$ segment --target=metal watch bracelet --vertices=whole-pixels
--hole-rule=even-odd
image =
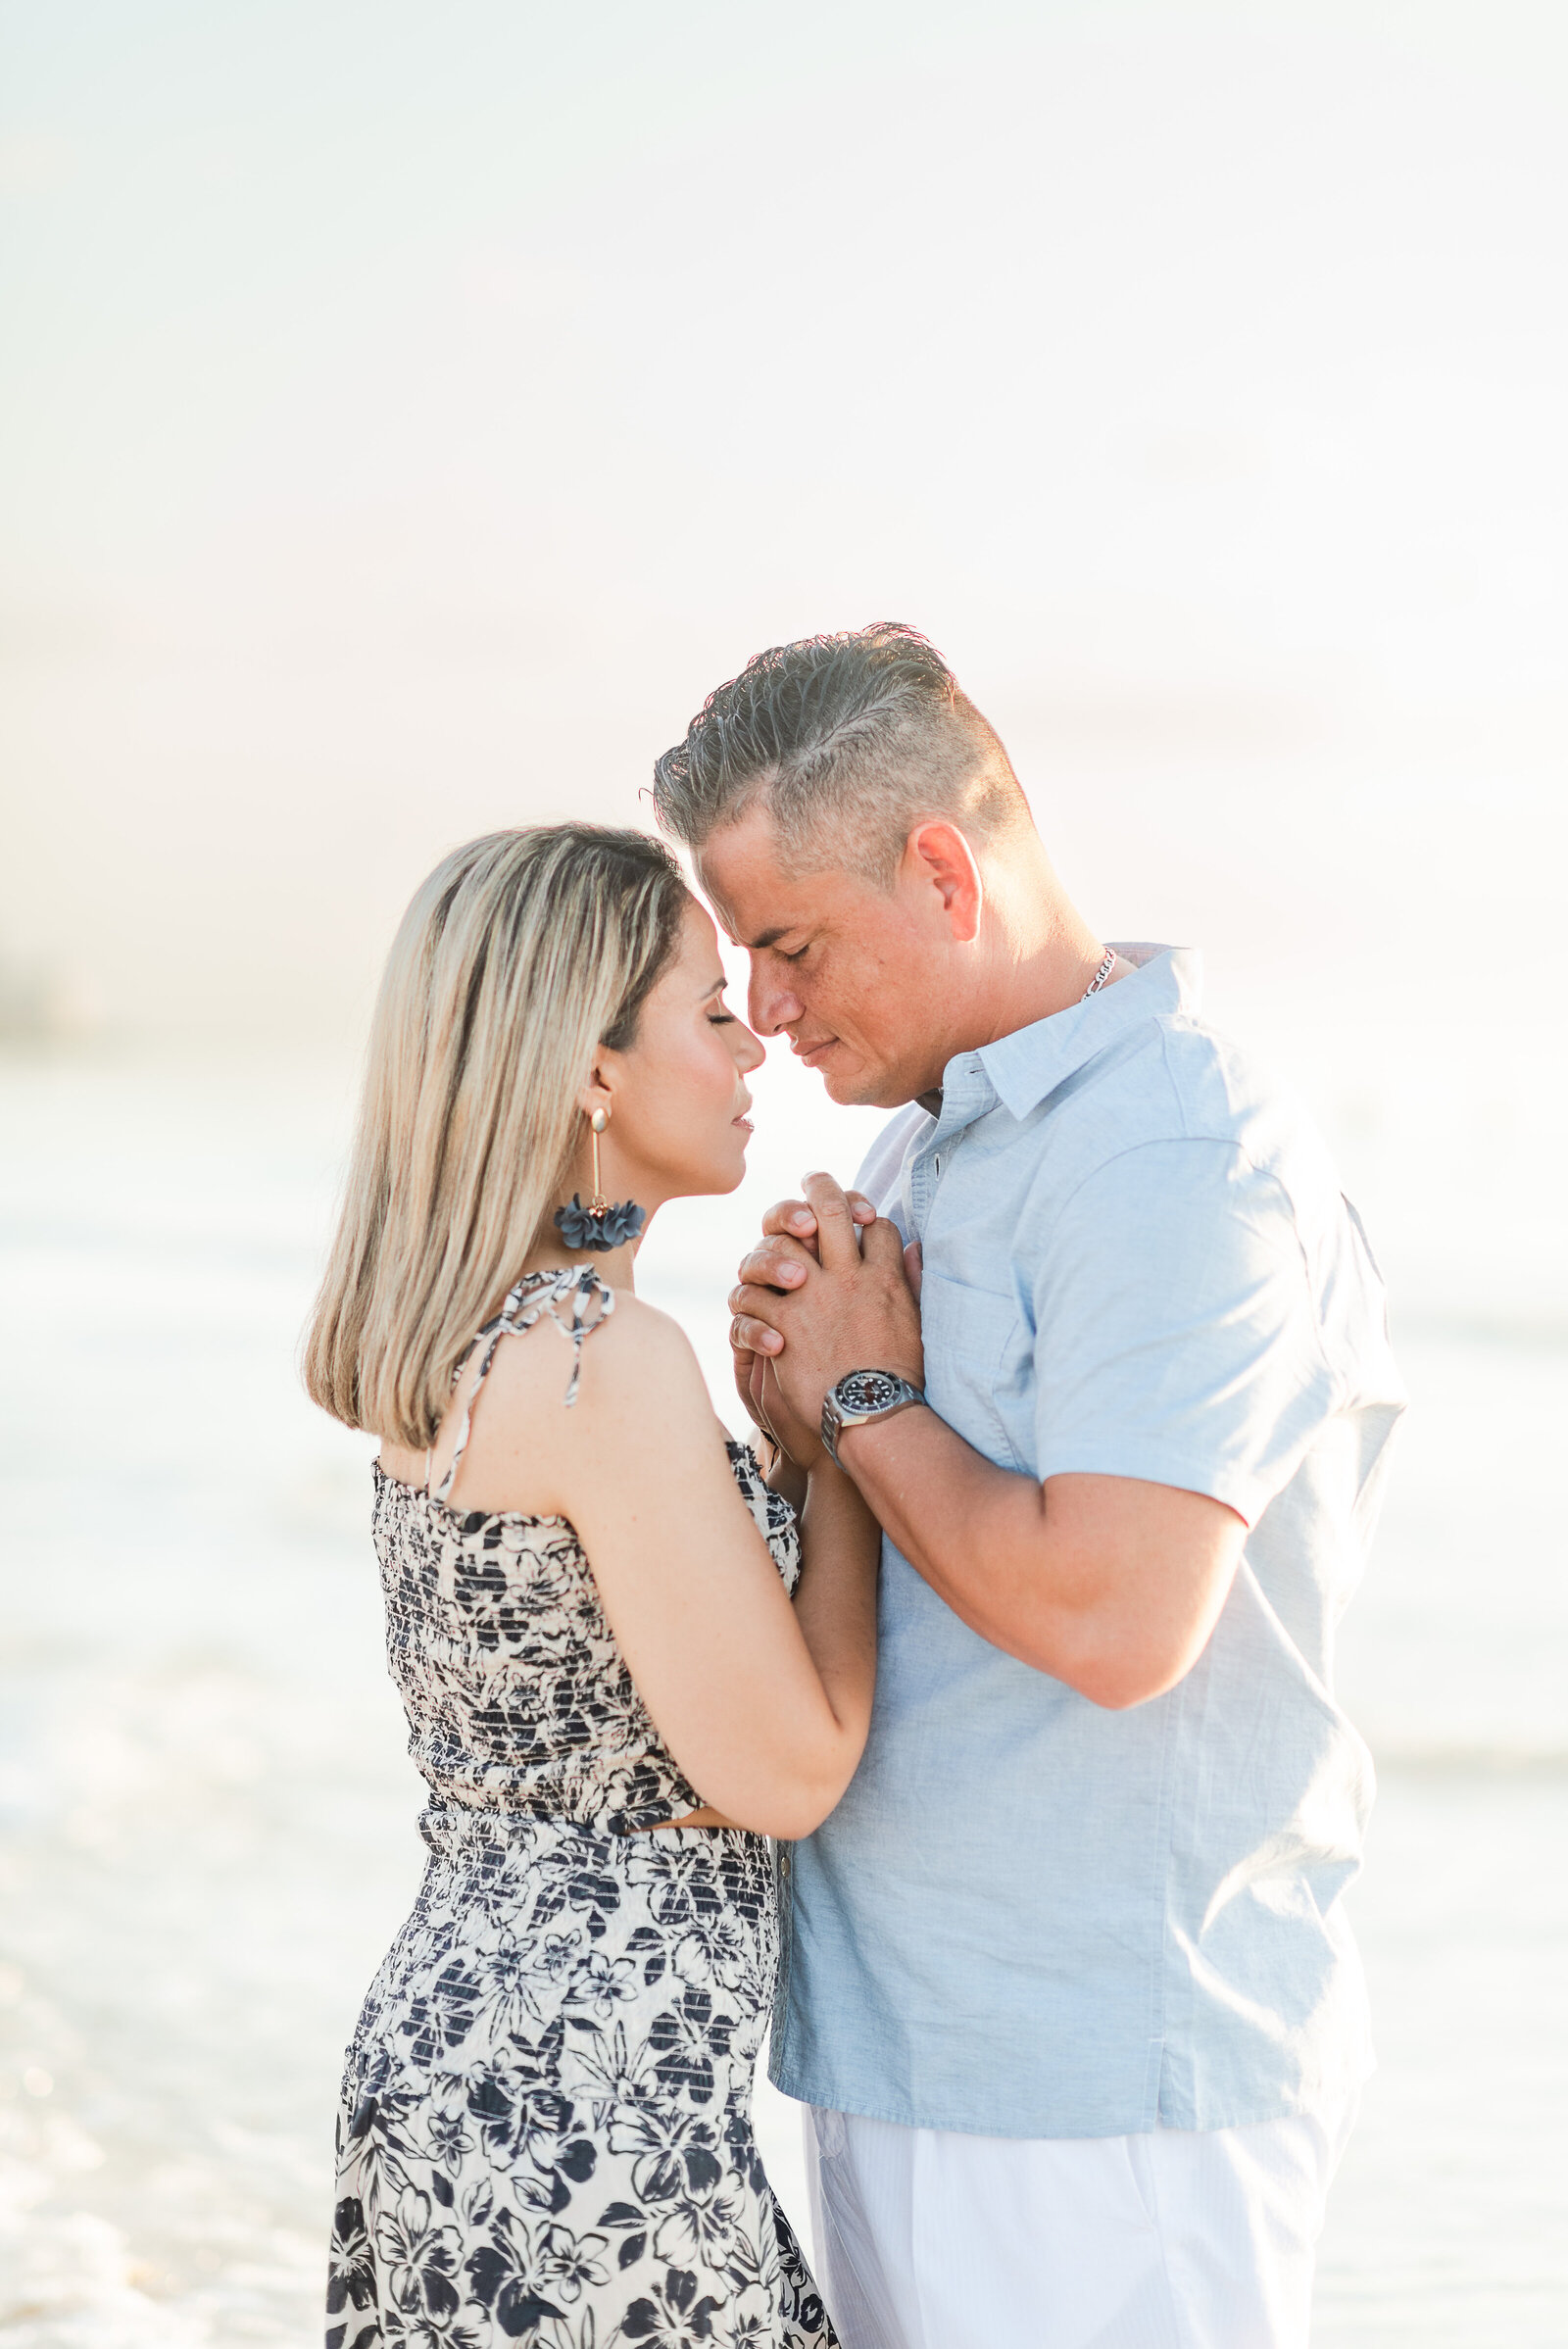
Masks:
[[[821,1416],[821,1439],[831,1459],[839,1465],[838,1442],[843,1430],[892,1416],[926,1400],[923,1391],[898,1373],[877,1369],[859,1369],[845,1375],[824,1395]]]

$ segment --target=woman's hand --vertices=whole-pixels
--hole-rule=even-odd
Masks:
[[[736,1356],[737,1386],[751,1418],[794,1469],[806,1474],[826,1457],[819,1425],[812,1427],[792,1410],[785,1397],[777,1376],[776,1366],[769,1357],[754,1353]]]

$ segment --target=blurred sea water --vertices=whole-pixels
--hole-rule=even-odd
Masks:
[[[337,2067],[363,1992],[417,1884],[416,1786],[388,1682],[368,1519],[369,1447],[310,1411],[292,1367],[330,1211],[353,1085],[342,1067],[217,1056],[12,1060],[0,1067],[0,1282],[5,1331],[0,1453],[0,2339],[11,2349],[301,2349],[318,2341]],[[1411,1175],[1434,1131],[1419,1052],[1324,1055],[1310,1035],[1294,1048],[1296,1071],[1324,1108],[1395,1287],[1396,1336],[1415,1402],[1372,1568],[1345,1628],[1340,1687],[1379,1760],[1381,1790],[1366,1874],[1351,1895],[1375,1999],[1381,2061],[1336,2192],[1322,2253],[1315,2340],[1342,2349],[1542,2349],[1568,2339],[1562,1991],[1568,1953],[1568,1614],[1558,1465],[1568,1414],[1568,1256],[1547,1196],[1496,1183],[1497,1148],[1446,1149],[1442,1187],[1425,1195]],[[757,1210],[815,1158],[847,1176],[876,1119],[828,1109],[793,1069],[769,1067],[760,1084],[756,1169],[737,1199],[671,1209],[647,1246],[639,1285],[689,1327],[725,1413],[722,1291]],[[798,2116],[763,2084],[759,2132],[786,2204],[802,2202]],[[1506,1157],[1516,1077],[1492,1055],[1490,1132]]]

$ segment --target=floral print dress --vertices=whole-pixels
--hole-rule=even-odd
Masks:
[[[446,1500],[467,1435],[466,1417],[451,1468],[433,1494],[375,1472],[373,1527],[387,1612],[390,1668],[411,1723],[411,1750],[431,1793],[419,1825],[430,1854],[417,1901],[372,1983],[346,2062],[340,2122],[326,2348],[524,2349],[816,2349],[837,2339],[760,2162],[751,2125],[752,2078],[773,1992],[777,1932],[772,1855],[765,1838],[737,1829],[645,1829],[702,1806],[647,1715],[604,1614],[585,1553],[566,1519],[450,1509]],[[547,1317],[580,1348],[613,1307],[613,1293],[587,1265],[524,1279],[476,1340],[481,1383],[501,1340]],[[800,1575],[798,1533],[788,1504],[767,1489],[752,1452],[729,1445],[736,1478],[788,1589]]]

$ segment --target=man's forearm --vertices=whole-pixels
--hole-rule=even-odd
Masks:
[[[839,1455],[896,1546],[956,1614],[991,1643],[1058,1678],[1068,1678],[1072,1607],[1049,1589],[1045,1495],[1035,1480],[996,1467],[927,1407],[844,1431]]]
[[[895,1544],[954,1612],[989,1642],[1102,1705],[1118,1708],[1155,1696],[1184,1675],[1205,1643],[1232,1579],[1245,1529],[1231,1511],[1200,1494],[1121,1478],[1082,1475],[1053,1479],[1047,1487],[987,1460],[928,1407],[844,1431],[839,1455]]]
[[[1122,1475],[1077,1472],[1037,1479],[996,1468],[926,1406],[844,1430],[837,1442],[843,1463],[898,1547],[956,1615],[992,1644],[1106,1707],[1134,1705],[1166,1690],[1190,1669],[1209,1637],[1240,1558],[1246,1525],[1223,1501],[1200,1492]],[[780,1239],[748,1256],[731,1298],[731,1343],[748,1363],[764,1354],[798,1424],[815,1426],[824,1392],[856,1364],[874,1364],[922,1384],[923,1344],[903,1246],[894,1225],[878,1218],[857,1244],[848,1201],[826,1176],[806,1182],[819,1243],[815,1260]]]

